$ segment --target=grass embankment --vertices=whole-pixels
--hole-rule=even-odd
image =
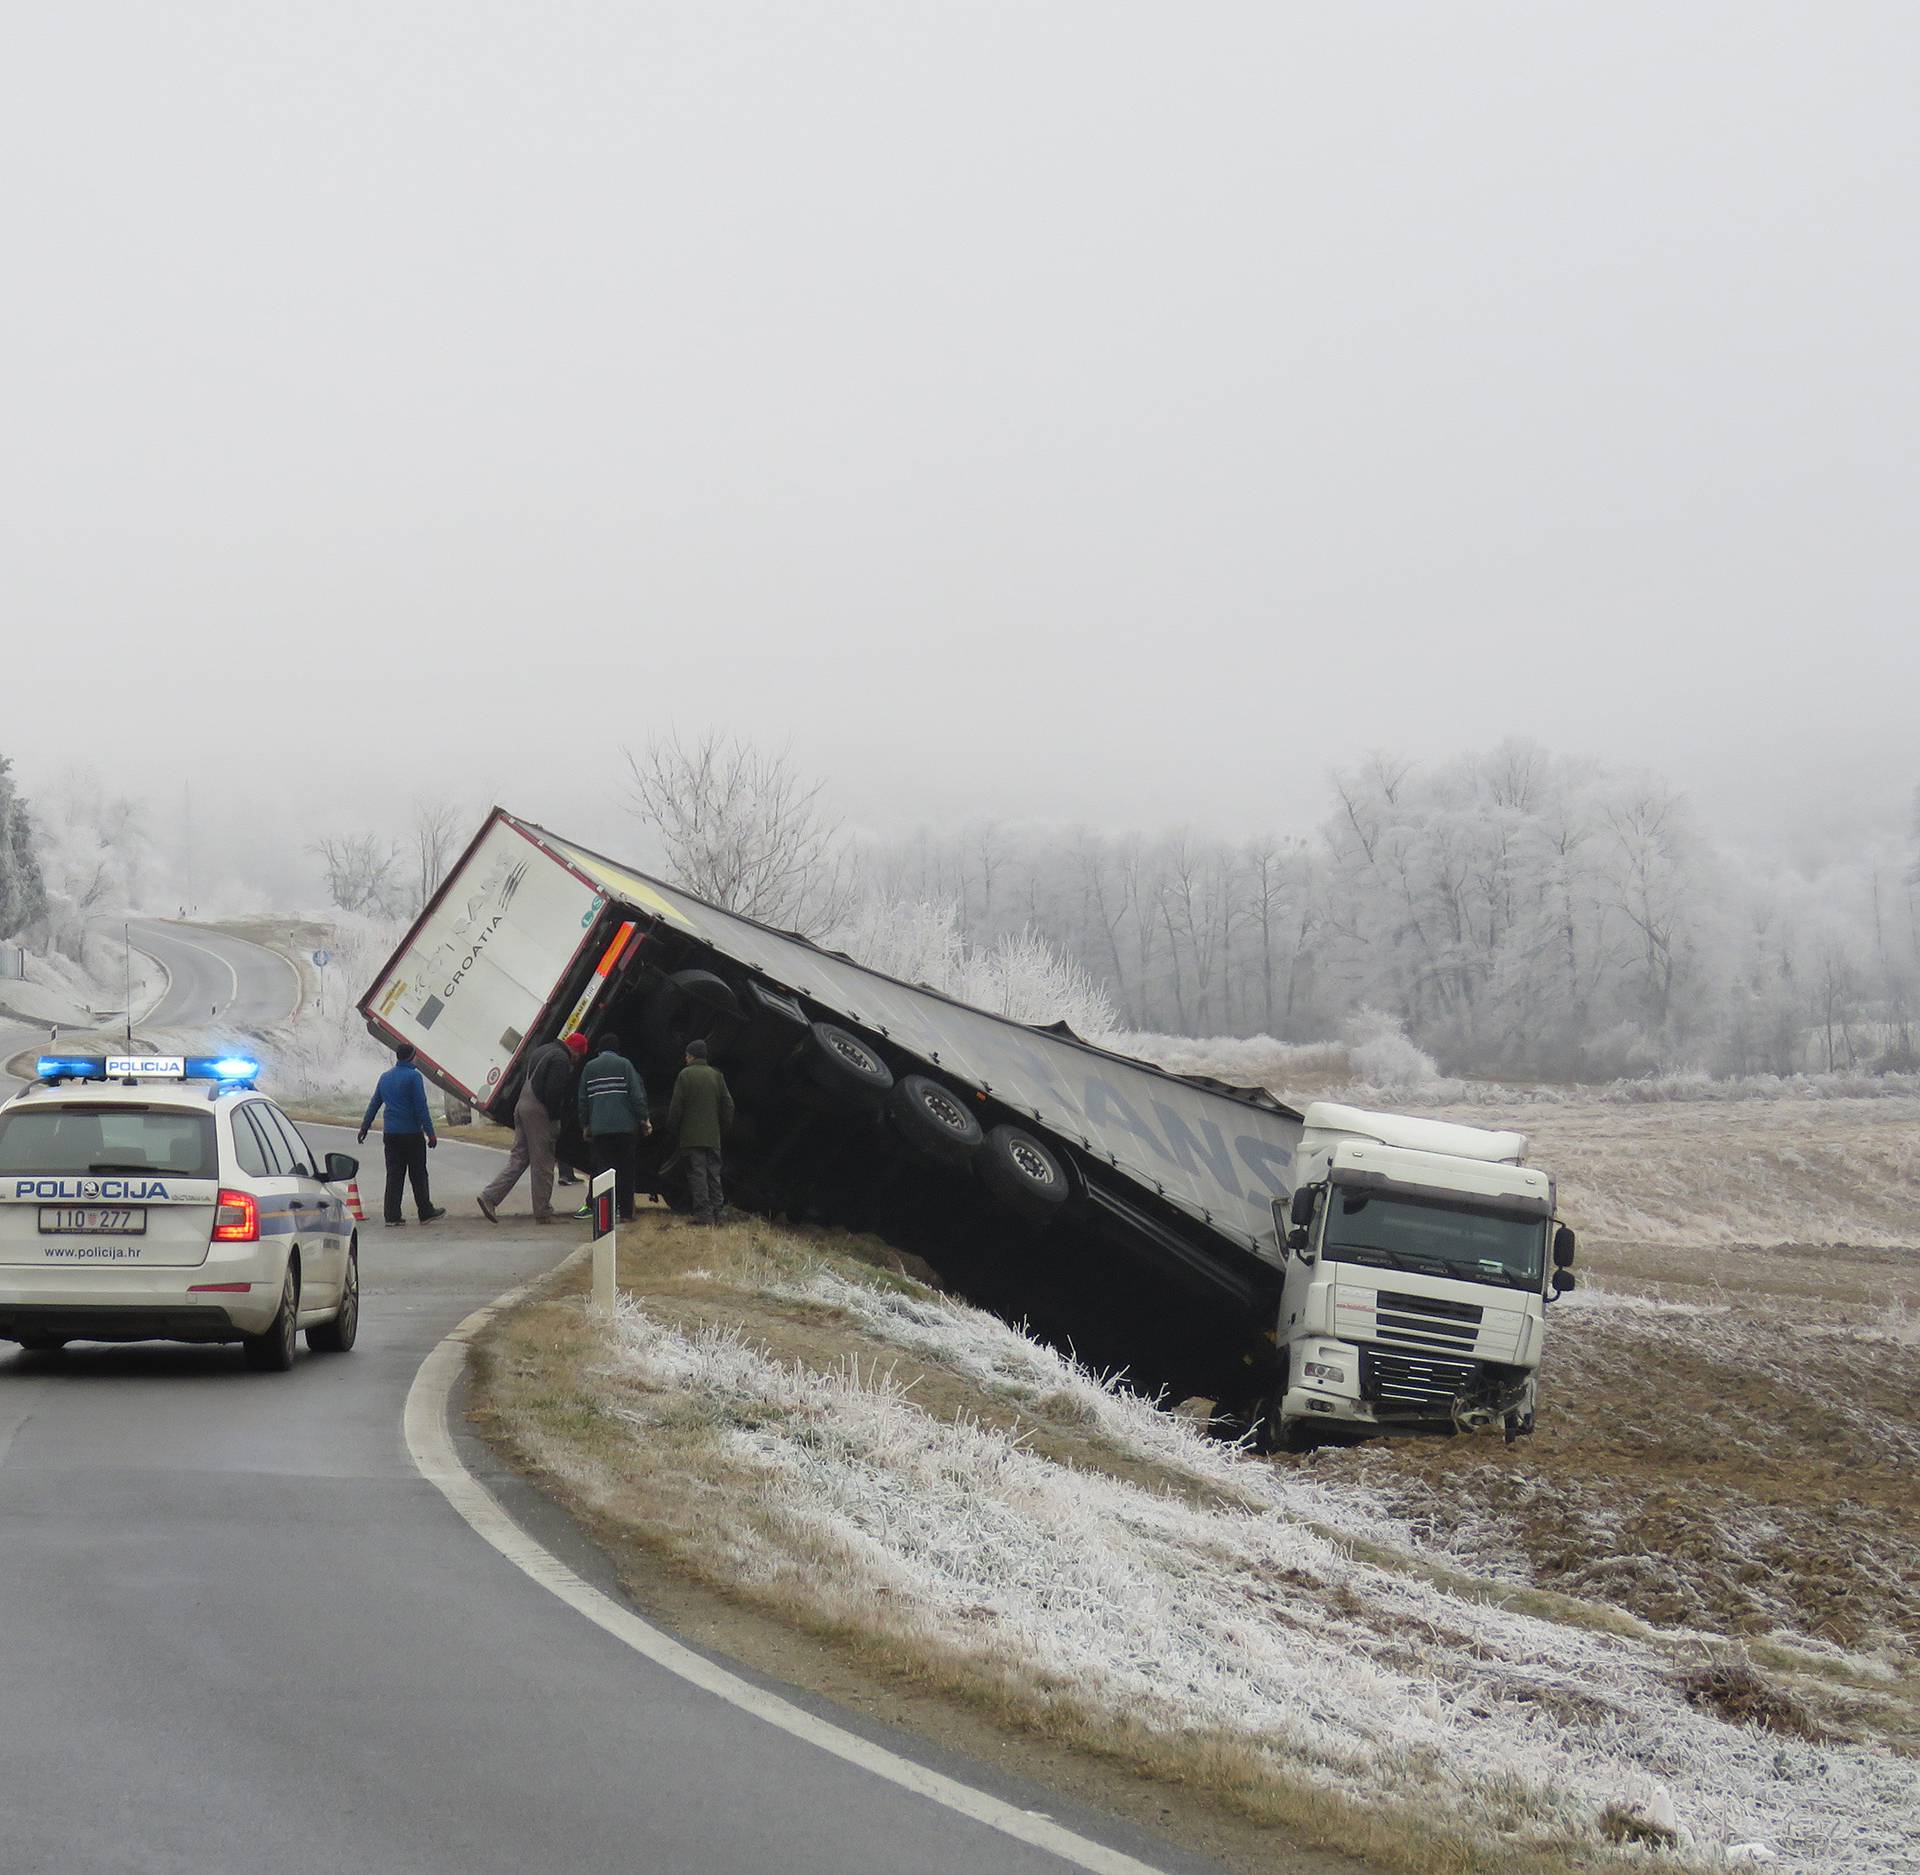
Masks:
[[[479,1351],[478,1417],[498,1446],[606,1539],[637,1598],[722,1650],[1048,1778],[1246,1867],[1309,1866],[1297,1844],[1344,1844],[1381,1869],[1539,1870],[1604,1865],[1623,1843],[1712,1856],[1740,1840],[1767,1840],[1788,1868],[1893,1868],[1915,1848],[1915,1695],[1911,1617],[1914,1526],[1897,1467],[1913,1428],[1912,1339],[1885,1317],[1869,1264],[1834,1266],[1837,1287],[1874,1292],[1784,1322],[1752,1294],[1771,1262],[1743,1252],[1741,1307],[1593,1294],[1557,1317],[1550,1400],[1534,1442],[1373,1447],[1269,1464],[1221,1453],[1178,1420],[1117,1400],[1005,1331],[920,1289],[885,1245],[748,1226],[700,1234],[651,1215],[636,1227],[621,1266],[628,1307],[614,1336],[585,1317],[581,1276],[498,1323]],[[1640,1250],[1597,1243],[1586,1273],[1630,1287]],[[1787,1291],[1805,1276],[1795,1252],[1775,1251]]]

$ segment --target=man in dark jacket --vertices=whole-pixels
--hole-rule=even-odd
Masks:
[[[381,1075],[357,1133],[363,1144],[376,1116],[384,1106],[383,1140],[386,1168],[383,1221],[390,1226],[403,1226],[402,1203],[409,1178],[420,1220],[426,1222],[445,1215],[444,1209],[431,1204],[427,1152],[437,1144],[422,1074],[413,1064],[415,1049],[409,1042],[397,1043],[395,1065]]]
[[[686,1168],[693,1223],[707,1226],[719,1222],[725,1210],[721,1162],[721,1139],[734,1120],[734,1104],[722,1074],[708,1063],[708,1045],[701,1039],[688,1044],[683,1068],[676,1079],[669,1110],[669,1124],[674,1130],[677,1151]]]
[[[489,1221],[497,1221],[497,1208],[522,1175],[531,1168],[531,1195],[534,1220],[543,1224],[556,1220],[551,1203],[555,1164],[555,1139],[558,1115],[565,1113],[575,1067],[588,1048],[585,1036],[575,1032],[561,1041],[546,1044],[532,1054],[515,1108],[513,1143],[504,1169],[480,1192],[476,1204]]]
[[[593,1172],[615,1171],[617,1212],[620,1221],[632,1221],[638,1139],[652,1131],[645,1086],[633,1064],[621,1052],[618,1036],[607,1034],[600,1038],[599,1052],[589,1059],[579,1082],[578,1105],[579,1121],[588,1143]],[[591,1207],[582,1207],[583,1216]]]

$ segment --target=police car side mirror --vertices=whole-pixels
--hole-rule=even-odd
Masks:
[[[356,1178],[359,1167],[359,1159],[353,1155],[339,1152],[330,1152],[326,1155],[325,1168],[325,1182],[332,1183],[345,1182]]]

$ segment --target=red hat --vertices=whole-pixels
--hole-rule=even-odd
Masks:
[[[589,1045],[587,1039],[583,1033],[576,1031],[564,1037],[564,1045],[577,1055],[584,1055],[587,1051]]]

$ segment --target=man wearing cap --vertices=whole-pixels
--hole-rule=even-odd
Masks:
[[[734,1103],[721,1073],[709,1064],[707,1042],[696,1039],[687,1045],[684,1067],[676,1078],[667,1118],[674,1134],[677,1153],[686,1165],[692,1220],[698,1226],[718,1223],[724,1212],[721,1166],[721,1142],[734,1117]]]
[[[578,1119],[587,1141],[594,1172],[615,1171],[617,1215],[622,1222],[632,1221],[638,1140],[652,1131],[646,1091],[636,1067],[622,1052],[618,1036],[603,1033],[598,1052],[587,1062],[578,1089]],[[579,1215],[589,1215],[590,1206],[583,1206]]]
[[[395,1045],[395,1065],[380,1076],[358,1131],[358,1140],[364,1144],[377,1113],[384,1107],[383,1139],[386,1167],[384,1221],[390,1228],[405,1225],[402,1209],[405,1188],[410,1179],[420,1222],[430,1222],[446,1214],[431,1202],[427,1152],[438,1145],[423,1077],[414,1063],[416,1049],[403,1040]]]
[[[577,1032],[542,1046],[531,1056],[514,1112],[514,1138],[505,1167],[478,1195],[477,1206],[490,1222],[497,1221],[497,1208],[527,1169],[532,1168],[531,1197],[534,1220],[543,1224],[556,1221],[551,1205],[554,1178],[557,1116],[565,1110],[575,1070],[589,1046],[585,1036]]]

